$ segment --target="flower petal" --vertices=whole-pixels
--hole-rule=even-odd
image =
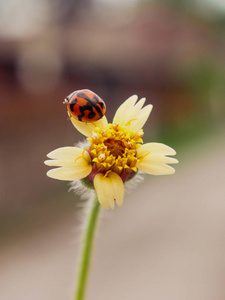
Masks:
[[[100,204],[107,209],[109,209],[109,207],[114,210],[114,201],[116,200],[118,206],[121,206],[123,202],[124,194],[124,185],[122,180],[119,175],[113,172],[111,172],[106,176],[108,177],[104,177],[104,174],[100,173],[95,176],[94,179],[94,187],[95,187]]]
[[[127,121],[126,123],[128,123],[130,120],[138,118],[137,117],[137,115],[141,110],[145,102],[146,98],[141,98],[143,99],[140,99],[137,103],[132,106],[133,105],[130,105],[129,110],[129,115],[128,115],[126,110],[125,115],[124,117],[126,117]]]
[[[53,159],[60,159],[58,160],[64,159],[68,159],[75,160],[77,157],[82,156],[84,149],[77,147],[67,146],[69,147],[61,147],[52,151],[46,155],[48,156],[46,157]],[[87,151],[85,151],[85,158],[90,159],[90,157]]]
[[[175,169],[172,167],[162,163],[155,163],[151,162],[151,163],[144,162],[141,162],[137,163],[138,170],[139,169],[144,172],[148,174],[155,175],[166,175],[173,174],[175,173]]]
[[[164,144],[160,143],[147,143],[141,146],[141,147],[137,149],[137,157],[145,156],[145,155],[149,153],[153,154],[162,155],[175,155],[176,153],[176,151],[170,147]]]
[[[47,156],[52,160],[45,160],[45,164],[49,166],[58,166],[61,168],[56,168],[51,170],[47,172],[47,176],[57,179],[62,180],[77,180],[85,177],[91,172],[92,168],[91,163],[90,165],[91,160],[90,156],[86,150],[76,147],[62,147],[50,152]]]
[[[149,155],[143,158],[142,161],[143,163],[143,161],[147,163],[154,162],[158,162],[168,164],[174,164],[178,163],[178,160],[174,158],[170,157],[169,157],[162,155],[149,154]]]
[[[146,100],[145,96],[144,98],[142,98],[135,104],[135,108],[138,110],[140,110],[143,106]]]
[[[137,158],[138,156],[137,168],[149,174],[156,175],[161,175],[172,174],[176,171],[172,167],[167,165],[169,163],[171,164],[178,163],[178,160],[174,158],[168,157],[165,155],[175,155],[176,153],[174,149],[170,148],[170,147],[160,143],[147,143],[142,146],[138,149],[137,150]]]
[[[144,98],[141,99],[137,102],[138,97],[135,95],[133,95],[124,102],[118,109],[113,120],[113,123],[118,123],[122,126],[127,126],[132,130],[135,132],[142,128],[147,120],[149,116],[153,106],[151,105],[147,105],[146,107],[142,108],[144,104],[146,99]]]
[[[102,129],[107,126],[108,122],[106,117],[104,115],[101,119],[95,122],[89,123],[82,122],[77,120],[73,118],[71,118],[71,121],[74,126],[79,132],[88,137],[92,135],[92,131],[94,131],[96,127],[102,128]]]
[[[82,167],[84,164],[84,160],[87,161],[81,156],[78,158],[69,159],[53,160],[46,160],[44,163],[48,166],[70,167],[73,166],[77,168]]]
[[[84,178],[89,175],[92,169],[91,165],[87,164],[87,160],[83,160],[83,165],[78,167],[79,166],[73,167],[67,167],[69,166],[57,168],[50,170],[47,172],[47,176],[55,179],[62,180],[70,181],[77,180]]]
[[[117,110],[115,115],[113,119],[113,123],[118,123],[122,126],[125,126],[127,123],[131,118],[129,117],[133,112],[133,108],[138,99],[138,96],[136,95],[132,95],[134,96],[129,97]]]
[[[130,123],[129,128],[135,132],[142,128],[144,128],[143,127],[147,120],[148,119],[153,107],[152,105],[147,105],[139,111],[136,112],[136,118],[134,115],[134,120]]]

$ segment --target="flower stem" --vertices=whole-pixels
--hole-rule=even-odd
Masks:
[[[83,300],[85,296],[85,292],[86,288],[89,269],[91,260],[91,256],[93,245],[94,237],[97,225],[98,217],[100,209],[100,204],[97,198],[96,198],[91,201],[91,205],[87,218],[85,230],[83,239],[83,243],[81,252],[81,256],[79,269],[78,273],[77,286],[74,300]]]

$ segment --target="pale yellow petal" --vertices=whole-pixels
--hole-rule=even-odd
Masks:
[[[142,128],[146,122],[150,114],[152,109],[152,105],[147,105],[146,107],[142,108],[144,104],[146,99],[144,98],[140,99],[137,103],[137,99],[138,99],[136,95],[134,95],[124,102],[118,109],[113,120],[114,123],[118,123],[122,126],[127,126],[132,130],[135,132]]]
[[[116,200],[118,206],[121,206],[123,202],[124,194],[124,185],[122,180],[119,175],[113,172],[111,172],[106,176],[108,177],[104,177],[104,174],[100,173],[95,176],[94,180],[94,184],[100,204],[107,209],[112,208],[110,209],[114,209],[114,201]]]
[[[123,203],[124,197],[124,184],[120,176],[115,173],[111,172],[112,173],[111,176],[114,177],[112,182],[113,182],[114,189],[114,193],[117,205],[120,207]]]
[[[138,99],[138,96],[136,95],[132,95],[134,96],[129,97],[117,110],[115,115],[113,119],[113,123],[118,123],[122,126],[126,125],[127,122],[131,119],[130,116],[131,115],[133,114],[133,108]]]
[[[156,154],[152,155],[151,152],[148,156],[144,157],[141,161],[145,163],[148,163],[155,162],[169,164],[177,164],[178,162],[178,160],[174,158],[165,156],[163,155],[154,155]]]
[[[47,154],[47,157],[53,159],[66,159],[70,158],[72,159],[78,157],[82,155],[83,149],[82,149],[78,147],[62,147],[57,149],[56,149]]]
[[[175,169],[172,167],[162,163],[156,163],[150,162],[152,163],[142,162],[138,162],[137,165],[138,169],[148,174],[155,175],[166,175],[173,174],[175,173]]]
[[[137,157],[139,158],[146,155],[146,154],[151,153],[153,156],[153,154],[162,155],[175,155],[176,153],[176,151],[170,147],[164,144],[160,143],[147,143],[141,146],[141,147],[137,149]]]
[[[45,160],[45,164],[49,166],[57,166],[61,168],[56,168],[46,172],[49,177],[61,180],[75,180],[80,179],[86,177],[90,173],[92,169],[90,156],[86,150],[76,147],[62,147],[50,152],[47,156],[52,160]]]
[[[108,187],[108,180],[104,180],[104,174],[100,173],[94,177],[94,182],[93,180],[94,185],[98,198],[98,199],[100,203],[104,208],[109,209],[110,196],[111,198],[112,196],[112,194],[110,190],[110,187]],[[114,202],[114,199],[113,200]]]
[[[84,160],[89,163],[91,162],[91,158],[88,152],[83,149],[76,147],[62,147],[53,151],[46,155],[50,158],[52,158],[52,160],[46,160],[44,163],[49,166],[72,166],[74,165],[78,167],[83,164],[83,160]]]
[[[128,119],[126,121],[127,124],[130,120],[134,120],[137,119],[138,115],[142,109],[143,106],[146,100],[146,98],[144,98],[140,99],[135,105],[129,107],[129,114],[125,113],[124,118]]]
[[[78,168],[78,166],[68,167],[69,166],[57,168],[50,170],[47,172],[47,176],[55,179],[62,180],[70,181],[77,180],[84,178],[89,175],[92,169],[92,166],[88,164],[87,163],[85,160],[82,161],[85,162],[81,167],[81,164]]]
[[[160,143],[147,143],[137,149],[137,156],[138,160],[137,165],[136,165],[138,169],[149,174],[156,175],[161,175],[172,174],[176,171],[172,167],[167,165],[168,164],[173,164],[178,163],[178,160],[174,158],[168,157],[165,155],[175,155],[176,153],[174,149],[170,148],[170,147]]]
[[[67,166],[71,165],[71,159],[70,161],[66,160],[68,161],[62,160],[55,160],[51,159],[53,160],[48,160],[44,161],[44,164],[48,166],[59,166],[57,167],[62,166]]]
[[[135,132],[143,128],[143,127],[147,120],[148,119],[153,107],[152,105],[147,105],[139,111],[137,111],[133,118],[134,120],[129,124],[129,128]]]
[[[135,105],[135,109],[139,111],[140,110],[141,110],[146,100],[145,96],[144,98],[141,98]]]
[[[77,120],[73,118],[71,118],[71,121],[74,126],[79,132],[88,137],[90,137],[91,136],[93,131],[94,131],[96,127],[98,127],[102,129],[106,127],[108,123],[107,119],[104,115],[101,119],[95,122],[89,123],[82,122]]]
[[[68,167],[73,166],[78,168],[83,166],[83,165],[87,163],[91,163],[82,156],[78,157],[80,158],[73,157],[72,159],[70,158],[66,159],[59,159],[46,160],[44,163],[49,166],[70,166]],[[88,152],[87,154],[89,155]]]
[[[122,124],[120,121],[120,125],[126,125],[127,126],[131,128],[130,125],[134,123],[138,120],[139,116],[139,114],[142,110],[142,107],[145,101],[145,98],[143,98],[140,100],[134,105],[132,106],[131,104],[129,107],[123,115]]]

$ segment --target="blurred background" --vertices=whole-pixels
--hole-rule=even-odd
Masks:
[[[1,132],[0,149],[0,300],[71,299],[76,271],[83,215],[80,209],[80,197],[68,192],[69,184],[48,178],[45,174],[48,169],[43,163],[48,152],[62,146],[70,146],[83,138],[67,119],[66,107],[62,103],[63,99],[74,90],[86,88],[93,90],[107,103],[107,120],[111,120],[117,108],[125,99],[134,94],[147,98],[147,104],[153,103],[154,109],[144,128],[145,132],[144,141],[162,142],[176,149],[179,162],[175,175],[159,177],[147,176],[138,188],[126,196],[123,206],[112,212],[102,211],[87,299],[101,300],[105,299],[204,300],[225,300],[225,189],[224,182],[225,160],[225,135],[224,131],[225,117],[225,0],[40,0],[2,0],[0,6],[0,128]]]

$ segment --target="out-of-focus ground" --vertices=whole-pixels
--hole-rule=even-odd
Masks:
[[[99,225],[88,290],[88,300],[119,299],[190,300],[223,300],[225,293],[224,279],[225,275],[225,187],[224,182],[225,160],[225,154],[224,132],[214,139],[204,144],[202,148],[190,147],[180,164],[174,176],[148,177],[138,187],[126,196],[123,206],[113,212],[102,209],[102,217]],[[46,299],[51,300],[72,299],[71,295],[76,275],[76,268],[79,249],[79,235],[81,227],[78,216],[71,210],[55,218],[54,225],[24,237],[17,238],[17,242],[1,246],[0,268],[0,299],[9,300],[19,299],[28,300],[35,300]]]

